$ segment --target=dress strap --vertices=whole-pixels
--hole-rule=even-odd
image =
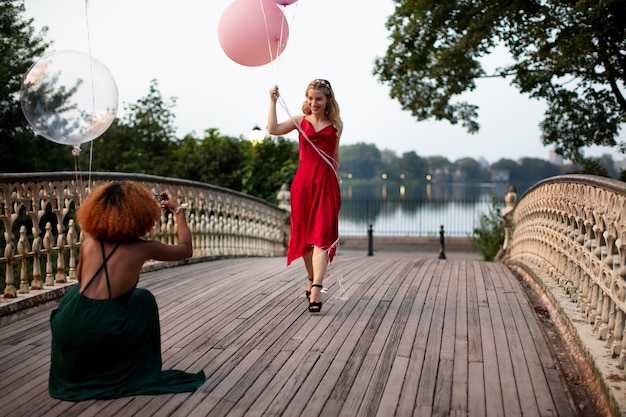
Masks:
[[[116,245],[108,255],[105,254],[104,242],[100,242],[101,246],[103,261],[98,270],[94,273],[92,277],[89,281],[85,286],[81,292],[81,295],[85,291],[94,280],[99,273],[104,269],[109,297],[110,299],[112,294],[110,284],[107,267],[106,265],[108,261],[120,245],[119,241]]]

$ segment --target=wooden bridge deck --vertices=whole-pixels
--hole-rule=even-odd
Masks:
[[[139,284],[155,293],[160,309],[164,369],[204,370],[208,379],[195,393],[133,397],[107,401],[65,402],[49,398],[47,390],[50,346],[49,316],[52,306],[0,326],[0,414],[4,416],[354,416],[563,416],[576,415],[534,310],[516,277],[502,264],[460,259],[443,260],[402,256],[338,256],[329,270],[321,315],[306,312],[304,268],[299,263],[287,268],[283,258],[228,259],[179,267],[143,274]]]

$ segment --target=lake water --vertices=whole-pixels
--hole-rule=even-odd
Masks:
[[[412,197],[405,192],[389,192],[396,190],[376,190],[367,197],[361,193],[357,196],[342,190],[342,206],[339,217],[339,236],[366,236],[370,223],[375,236],[406,236],[415,237],[438,236],[442,225],[446,236],[472,236],[482,214],[488,215],[492,209],[494,196],[497,200],[501,209],[503,205],[503,198],[506,192],[506,186],[495,190],[491,187],[475,187],[471,189],[466,188],[461,192],[451,192],[429,193],[417,193]]]

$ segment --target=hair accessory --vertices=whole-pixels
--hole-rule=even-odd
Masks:
[[[329,89],[332,89],[331,86],[330,82],[324,79],[317,79],[312,82],[316,85],[321,85]]]

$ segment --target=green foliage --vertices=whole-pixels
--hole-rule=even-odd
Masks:
[[[242,182],[243,192],[259,197],[272,202],[277,202],[277,194],[283,184],[290,184],[297,168],[298,154],[297,143],[288,140],[282,137],[266,137],[264,140],[253,144],[248,143],[248,160],[244,167],[244,174]]]
[[[573,169],[568,173],[588,174],[605,177],[609,177],[609,170],[605,167],[601,158],[587,158],[582,160],[571,168]],[[613,172],[616,170],[613,168]]]
[[[495,197],[492,200],[492,204],[486,214],[481,214],[478,225],[474,230],[474,236],[471,237],[472,242],[482,256],[485,261],[493,261],[498,253],[504,241],[504,227],[501,215],[501,205]]]
[[[626,82],[626,8],[623,0],[592,1],[588,0],[570,1],[556,0],[538,1],[516,0],[503,2],[484,0],[469,2],[457,0],[397,0],[395,12],[387,21],[391,42],[385,56],[376,60],[374,72],[382,82],[390,85],[390,96],[398,100],[404,110],[410,111],[418,120],[434,119],[460,123],[472,134],[478,131],[478,106],[458,100],[461,95],[476,88],[476,79],[497,76],[510,79],[512,84],[532,98],[544,100],[548,106],[541,126],[543,145],[554,144],[558,153],[573,161],[582,159],[580,148],[592,145],[615,146],[620,127],[626,120],[626,100],[620,90]],[[514,63],[487,74],[479,61],[498,46],[504,46],[510,53]]]
[[[342,172],[352,174],[353,177],[361,179],[370,179],[378,176],[381,171],[382,164],[381,153],[374,144],[357,143],[352,145],[345,145],[341,147],[340,158],[340,167]]]
[[[221,135],[218,129],[207,129],[204,133],[204,138],[196,139],[189,135],[184,138],[178,145],[171,158],[172,168],[168,175],[173,177],[190,179],[216,185],[238,191],[242,191],[244,167],[248,160],[246,148],[248,144],[242,139],[233,138]]]
[[[135,103],[126,105],[123,119],[116,118],[111,127],[99,138],[92,141],[93,151],[93,170],[141,173],[164,176],[168,176],[172,168],[171,153],[176,147],[174,106],[176,102],[175,97],[166,102],[161,96],[156,80],[151,80],[149,87],[149,93]],[[88,164],[87,153],[81,157],[83,164]]]

